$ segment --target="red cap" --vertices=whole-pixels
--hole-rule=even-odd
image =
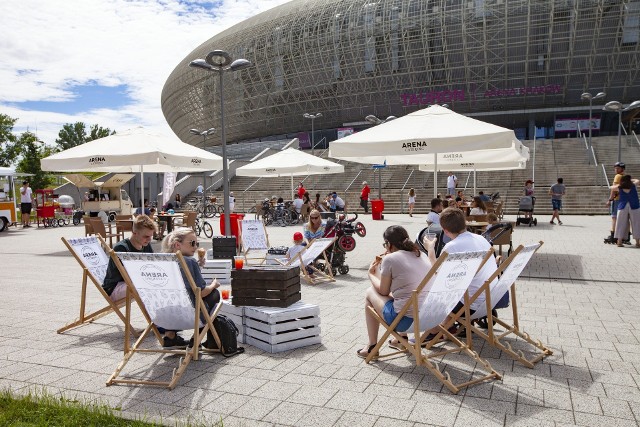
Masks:
[[[303,240],[303,237],[302,233],[298,232],[295,232],[293,236],[293,240],[296,241]]]

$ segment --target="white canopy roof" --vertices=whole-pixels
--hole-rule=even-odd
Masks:
[[[141,127],[133,129],[88,142],[53,155],[41,160],[42,170],[75,172],[90,171],[115,172],[149,172],[153,173],[172,172],[183,172],[222,169],[222,157],[182,142],[176,138],[171,138],[151,132]]]
[[[509,149],[480,150],[467,152],[437,153],[437,171],[452,171],[475,170],[482,171],[516,169],[524,169],[530,157],[528,148],[516,139]],[[420,171],[433,171],[435,162],[434,155],[421,155]],[[402,160],[402,157],[398,156],[387,160],[388,164],[399,164],[394,162]]]
[[[241,167],[236,170],[236,176],[269,177],[292,176],[344,173],[344,166],[306,153],[292,148],[289,148]]]
[[[6,167],[0,167],[0,176],[12,176],[16,174],[16,173],[14,168]]]
[[[467,117],[440,106],[434,105],[402,117],[345,137],[330,143],[330,157],[361,163],[389,163],[387,156],[401,156],[405,158],[403,164],[417,164],[424,163],[413,157],[420,154],[446,153],[490,149],[508,149],[517,139],[512,130]]]

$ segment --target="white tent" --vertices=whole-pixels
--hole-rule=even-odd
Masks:
[[[306,153],[289,147],[288,149],[281,151],[236,169],[236,176],[271,177],[291,176],[292,196],[293,199],[293,176],[344,173],[344,166]]]
[[[137,127],[126,131],[91,141],[86,143],[55,154],[41,160],[41,169],[47,171],[82,172],[136,172],[145,173],[182,172],[216,170],[222,169],[222,158],[217,155],[182,142],[176,138],[171,138],[151,132],[141,127]],[[144,183],[142,189],[142,200],[144,200]]]
[[[512,130],[504,128],[461,115],[441,106],[435,105],[429,107],[338,140],[331,142],[329,156],[359,163],[374,164],[427,164],[423,156],[428,154],[469,152],[479,150],[508,149],[515,145],[516,137]],[[434,171],[434,196],[437,192],[436,174]],[[432,156],[436,171],[438,162],[437,156]]]

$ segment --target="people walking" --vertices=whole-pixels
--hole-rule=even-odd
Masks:
[[[367,181],[363,181],[363,184],[362,182],[363,187],[361,191],[360,200],[360,204],[363,208],[366,215],[368,212],[368,203],[370,191],[370,187],[368,186]]]
[[[559,225],[563,224],[560,219],[559,212],[562,208],[562,200],[566,192],[566,187],[563,183],[563,178],[558,178],[557,183],[551,186],[549,190],[549,194],[551,195],[551,199],[553,211],[553,215],[549,223],[555,225],[554,219],[557,219]]]
[[[412,188],[409,190],[408,197],[408,204],[409,216],[411,217],[414,215],[412,215],[415,203],[415,192],[414,188]]]

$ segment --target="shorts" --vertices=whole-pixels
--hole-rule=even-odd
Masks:
[[[619,201],[617,200],[613,200],[615,201],[611,201],[609,209],[610,215],[611,217],[616,218],[617,218],[617,216]]]
[[[110,295],[110,299],[114,302],[116,302],[126,297],[126,293],[127,287],[125,281],[120,281],[122,282],[118,282],[116,286],[112,291]]]
[[[21,213],[24,214],[30,215],[32,208],[32,203],[21,203]]]
[[[397,316],[393,304],[394,300],[390,300],[384,305],[383,312],[383,317],[386,323],[390,325],[394,321]],[[405,315],[400,321],[396,327],[395,330],[399,332],[407,331],[412,324],[413,323],[413,319]]]
[[[561,210],[562,208],[562,200],[552,199],[552,206],[553,210]]]

